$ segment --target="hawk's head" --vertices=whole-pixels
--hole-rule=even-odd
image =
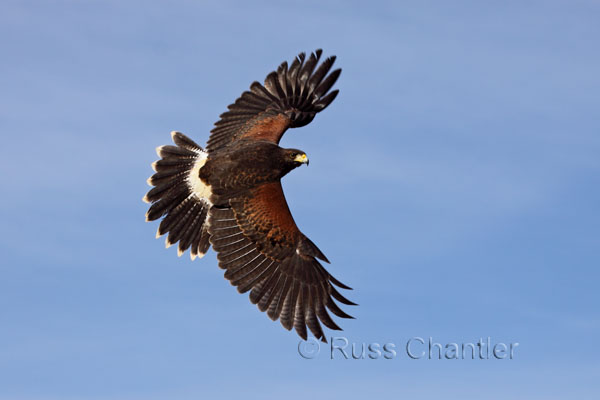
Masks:
[[[272,160],[276,162],[277,167],[284,175],[288,173],[292,170],[304,164],[308,165],[309,163],[308,157],[304,151],[296,149],[290,149],[278,148],[275,156]]]
[[[306,153],[300,150],[296,149],[283,149],[283,163],[287,166],[291,167],[290,170],[304,164],[308,165],[309,161]]]

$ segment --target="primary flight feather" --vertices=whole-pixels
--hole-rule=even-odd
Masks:
[[[147,180],[152,187],[143,200],[152,203],[146,215],[148,222],[162,218],[156,237],[166,235],[166,247],[178,243],[178,255],[190,249],[191,258],[202,257],[211,245],[216,252],[220,267],[225,269],[225,276],[242,294],[250,290],[250,301],[274,320],[278,319],[287,330],[294,328],[303,339],[307,340],[307,326],[316,338],[326,341],[321,323],[330,329],[341,330],[331,317],[329,311],[339,317],[353,318],[339,308],[334,299],[346,305],[356,305],[340,294],[336,287],[350,289],[328,273],[318,260],[329,262],[317,246],[298,229],[287,204],[280,181],[282,177],[298,166],[309,163],[307,155],[302,150],[281,148],[278,144],[287,129],[307,125],[336,98],[338,90],[330,91],[340,74],[341,69],[331,70],[336,56],[328,57],[319,66],[322,50],[317,50],[307,58],[303,52],[289,65],[284,61],[277,70],[268,74],[263,85],[255,81],[222,115],[212,131],[205,149],[181,133],[172,131],[173,144],[157,148],[159,160],[152,164],[155,174]]]

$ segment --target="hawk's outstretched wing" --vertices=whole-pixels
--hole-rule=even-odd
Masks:
[[[225,147],[240,138],[262,140],[266,140],[277,143],[288,128],[300,127],[309,124],[317,113],[327,107],[337,97],[338,89],[328,93],[342,71],[337,69],[328,74],[335,60],[335,56],[327,58],[316,68],[322,53],[320,48],[305,61],[305,53],[300,53],[288,68],[287,62],[282,63],[276,71],[272,72],[266,77],[264,86],[257,82],[252,83],[250,90],[245,92],[232,104],[228,107],[229,111],[223,113],[212,131],[207,144],[207,151],[210,153]]]
[[[326,309],[343,318],[352,318],[338,307],[333,298],[346,305],[355,305],[337,291],[333,285],[346,289],[351,289],[338,281],[325,270],[317,259],[328,262],[323,254],[296,226],[285,199],[280,182],[264,184],[229,199],[230,207],[224,208],[212,207],[209,216],[210,242],[218,253],[219,266],[226,270],[225,277],[243,293],[250,290],[250,299],[261,311],[265,311],[272,320],[280,319],[282,325],[289,330],[293,327],[303,339],[307,338],[307,325],[315,337],[325,341],[325,337],[319,321],[332,330],[340,330]]]

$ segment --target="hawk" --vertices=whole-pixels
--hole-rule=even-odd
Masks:
[[[290,331],[293,326],[300,338],[307,339],[307,326],[316,338],[326,341],[321,323],[332,330],[342,330],[331,317],[328,311],[342,318],[353,318],[340,309],[334,300],[347,305],[357,305],[341,295],[337,288],[352,289],[331,276],[318,260],[330,263],[316,245],[298,229],[287,204],[281,185],[281,178],[294,169],[310,161],[302,150],[281,148],[278,144],[287,129],[306,126],[336,98],[338,90],[330,91],[342,69],[331,70],[336,56],[331,56],[319,64],[322,52],[320,48],[308,57],[301,52],[289,66],[286,61],[266,77],[263,85],[255,81],[222,115],[212,130],[205,149],[180,132],[171,132],[174,144],[157,147],[158,160],[152,164],[155,173],[147,181],[152,188],[143,199],[151,205],[146,215],[147,222],[162,218],[155,237],[166,235],[166,248],[178,242],[178,256],[190,248],[191,259],[204,256],[211,245],[217,253],[219,267],[225,270],[224,277],[242,293],[250,291],[249,299],[273,320],[279,319],[284,328]]]

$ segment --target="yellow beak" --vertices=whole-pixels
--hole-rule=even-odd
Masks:
[[[308,166],[309,161],[307,155],[303,153],[304,154],[300,154],[295,157],[294,161],[307,164]]]

